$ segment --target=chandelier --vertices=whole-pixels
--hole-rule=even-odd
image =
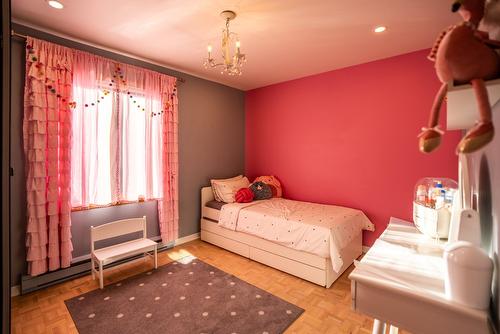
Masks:
[[[236,17],[236,13],[233,11],[228,10],[221,12],[220,16],[226,20],[226,28],[223,30],[221,44],[222,62],[218,63],[212,56],[212,44],[207,46],[208,56],[204,63],[205,68],[220,68],[222,74],[226,73],[231,76],[242,74],[242,67],[246,60],[245,54],[242,54],[240,50],[241,43],[237,34],[229,31],[229,23]]]

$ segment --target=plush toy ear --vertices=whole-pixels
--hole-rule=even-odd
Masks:
[[[456,12],[459,10],[462,5],[463,1],[464,0],[457,0],[459,1],[455,1],[452,5],[451,11],[455,13]]]

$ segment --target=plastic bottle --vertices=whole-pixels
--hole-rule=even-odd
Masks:
[[[442,189],[443,189],[443,185],[441,181],[437,181],[436,183],[436,187],[435,187],[437,195],[439,195]]]
[[[435,199],[435,209],[439,209],[443,207],[445,203],[445,195],[446,191],[445,190],[441,188],[437,188],[437,189],[441,189]]]
[[[451,207],[453,205],[453,201],[455,192],[455,190],[450,188],[446,188],[445,197],[445,205],[449,205]]]
[[[422,184],[418,186],[417,191],[417,202],[420,204],[425,205],[427,200],[427,189],[425,185]]]
[[[427,198],[426,205],[428,207],[434,208],[435,201],[434,196],[434,188],[433,186],[430,186],[429,185]]]
[[[436,208],[436,203],[437,199],[441,193],[442,185],[443,184],[439,181],[435,181],[434,184],[434,186],[429,187],[428,194],[428,206],[432,208]]]
[[[431,197],[433,201],[433,207],[436,209],[440,208],[443,204],[444,200],[444,197],[441,197],[442,193],[440,192],[443,190],[443,186],[441,182],[442,181],[436,181],[435,185],[436,186],[432,188],[432,193]]]

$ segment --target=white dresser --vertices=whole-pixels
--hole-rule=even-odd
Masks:
[[[390,333],[397,333],[398,327],[416,334],[448,333],[461,334],[471,334],[492,333],[488,312],[465,307],[447,300],[444,293],[444,262],[442,258],[444,242],[434,240],[420,233],[413,224],[396,218],[392,218],[387,228],[362,259],[350,275],[353,304],[354,309],[375,318],[373,333],[385,333],[386,324],[391,326]]]

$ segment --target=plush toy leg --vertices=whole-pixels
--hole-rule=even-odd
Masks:
[[[494,128],[492,123],[491,108],[489,102],[488,94],[483,79],[475,79],[471,81],[475,93],[480,116],[480,120],[473,128],[469,130],[464,138],[460,142],[457,147],[457,153],[471,153],[480,149],[490,142],[494,136]]]
[[[441,141],[442,132],[439,130],[437,128],[441,106],[445,96],[447,92],[447,84],[443,83],[438,92],[435,98],[431,111],[431,117],[429,121],[428,127],[423,129],[423,130],[419,135],[419,148],[421,152],[425,153],[429,153],[436,149],[440,145]]]

